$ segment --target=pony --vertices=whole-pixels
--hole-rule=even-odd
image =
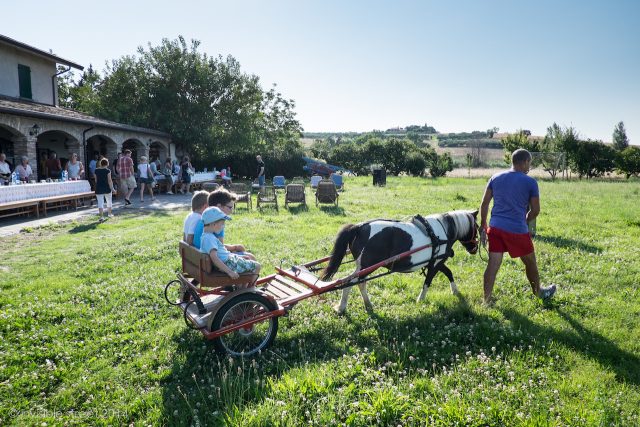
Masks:
[[[422,290],[417,299],[417,303],[423,300],[434,277],[438,272],[442,272],[449,280],[452,293],[457,296],[458,290],[452,272],[445,264],[447,259],[454,256],[452,246],[458,240],[470,255],[478,252],[478,226],[476,222],[478,211],[465,211],[461,210],[431,215],[424,218],[417,214],[410,222],[377,219],[357,224],[348,224],[342,227],[336,238],[329,262],[321,274],[321,280],[328,280],[334,275],[340,266],[348,248],[355,260],[356,270],[345,279],[345,283],[358,284],[366,309],[373,310],[366,288],[366,281],[362,281],[367,274],[359,276],[361,270],[397,255],[428,245],[428,247],[401,258],[385,267],[391,272],[407,273],[422,269],[425,276]],[[341,315],[345,312],[349,295],[353,285],[343,288],[341,302],[333,308]]]

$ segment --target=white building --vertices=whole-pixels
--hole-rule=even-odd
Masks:
[[[160,131],[127,125],[102,119],[58,106],[57,77],[73,68],[83,70],[82,66],[52,54],[4,36],[0,34],[0,152],[4,152],[12,166],[19,164],[21,156],[27,156],[36,174],[41,162],[53,150],[64,163],[74,152],[87,164],[92,153],[98,152],[112,161],[123,148],[132,149],[135,159],[142,155],[163,160],[167,157],[175,158],[175,147],[169,134]],[[66,66],[66,70],[58,72],[57,65]]]

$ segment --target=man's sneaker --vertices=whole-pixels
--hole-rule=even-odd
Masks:
[[[547,300],[551,298],[555,294],[556,290],[556,285],[554,284],[548,287],[544,288],[541,288],[540,291],[539,295],[542,300]]]

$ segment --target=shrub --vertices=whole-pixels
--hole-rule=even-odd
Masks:
[[[445,176],[447,172],[453,171],[453,159],[449,153],[444,153],[441,155],[436,155],[432,161],[429,167],[429,171],[432,177],[438,177]]]
[[[627,179],[631,176],[640,176],[640,147],[636,146],[629,146],[622,151],[619,155],[617,161],[617,168],[621,174],[622,173],[626,175]]]

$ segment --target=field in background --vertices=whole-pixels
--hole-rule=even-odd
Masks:
[[[638,182],[554,182],[540,181],[542,207],[536,244],[543,282],[559,284],[556,298],[547,305],[532,297],[520,263],[507,258],[497,280],[495,307],[481,306],[483,261],[455,244],[455,257],[449,262],[462,296],[452,296],[446,278],[438,275],[424,302],[415,303],[422,282],[420,274],[394,274],[374,281],[369,287],[374,310],[367,314],[357,291],[352,293],[346,316],[338,317],[331,308],[340,296],[336,293],[300,303],[282,321],[273,347],[253,360],[232,360],[217,356],[198,332],[186,329],[179,311],[163,302],[162,287],[180,266],[177,245],[185,212],[123,215],[101,224],[91,218],[75,223],[38,229],[5,239],[0,273],[0,425],[231,425],[235,426],[510,425],[640,425],[640,222],[637,215],[640,193]],[[227,242],[244,242],[270,273],[275,265],[304,262],[327,254],[341,225],[379,217],[403,219],[411,215],[478,207],[486,181],[482,179],[388,177],[386,188],[371,187],[371,177],[348,178],[338,207],[317,207],[256,211],[237,210],[227,229]]]

